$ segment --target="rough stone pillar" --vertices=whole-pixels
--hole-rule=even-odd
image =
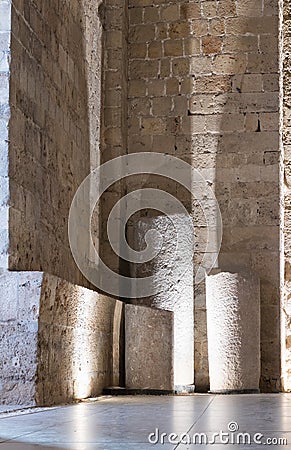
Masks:
[[[156,250],[160,247],[155,258],[151,261],[144,264],[134,265],[134,275],[141,277],[152,276],[153,285],[158,287],[158,293],[149,297],[136,300],[137,304],[174,312],[174,344],[173,348],[174,360],[174,384],[177,391],[189,391],[194,390],[194,329],[193,296],[193,266],[192,262],[193,244],[192,238],[187,231],[187,225],[183,230],[183,217],[179,216],[179,228],[178,233],[184,238],[181,245],[177,250],[177,231],[173,224],[177,218],[174,214],[169,216],[161,215],[154,217],[146,217],[139,220],[136,225],[134,232],[135,249],[139,251],[145,248],[145,236],[148,231],[158,233],[162,239],[154,239],[152,243]],[[177,276],[177,267],[185,266],[182,276]]]
[[[244,392],[255,392],[259,390],[260,370],[260,290],[259,279],[251,273],[240,273],[221,272],[207,276],[206,283],[206,294],[209,362],[210,380],[210,391],[219,393]]]

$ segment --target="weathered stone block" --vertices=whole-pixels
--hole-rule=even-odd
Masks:
[[[173,350],[174,328],[174,320],[172,312],[149,308],[137,305],[125,305],[125,357],[126,365],[125,369],[126,377],[126,387],[130,389],[143,389],[174,390]]]
[[[233,273],[221,272],[214,274],[210,274],[206,279],[206,296],[209,366],[210,376],[210,388],[211,392],[258,391],[260,378],[260,288],[259,279],[252,273]]]

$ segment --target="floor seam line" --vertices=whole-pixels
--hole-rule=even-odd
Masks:
[[[210,406],[214,400],[216,396],[216,395],[212,398],[211,398],[209,402],[202,412],[200,416],[197,419],[186,432],[185,434],[188,435],[196,424],[197,424],[200,419],[204,414]],[[180,441],[173,449],[173,450],[177,450],[181,443]]]

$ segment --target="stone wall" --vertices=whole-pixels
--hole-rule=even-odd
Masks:
[[[1,404],[20,404],[24,405],[35,404],[36,391],[37,354],[38,332],[38,322],[43,274],[38,272],[33,273],[19,272],[12,273],[8,272],[3,272],[0,276],[1,308],[0,323],[1,336],[0,337],[0,397]]]
[[[9,68],[10,46],[11,22],[11,8],[10,1],[0,1],[0,49],[1,53],[0,70],[0,267],[7,268],[8,266],[8,250],[9,242],[8,221],[9,209],[8,205],[9,195],[8,168],[8,125],[10,116],[9,93]]]
[[[252,270],[261,278],[262,352],[262,367],[261,386],[263,390],[278,390],[280,386],[280,330],[279,319],[280,279],[279,242],[280,238],[279,153],[279,117],[278,2],[274,0],[235,0],[165,1],[131,0],[129,4],[129,126],[128,151],[156,151],[172,154],[185,159],[201,172],[215,191],[221,209],[224,229],[222,246],[218,264],[222,270],[238,270],[243,267]],[[204,285],[196,286],[195,305],[195,384],[199,391],[208,388],[207,340],[205,294]],[[159,179],[154,185],[177,195],[192,212],[196,227],[195,264],[198,264],[205,249],[205,221],[195,203],[181,189]],[[137,186],[138,181],[129,184],[129,188]]]
[[[12,20],[10,94],[11,117],[9,127],[9,161],[10,205],[9,224],[10,234],[9,257],[9,268],[13,270],[45,270],[77,284],[87,284],[78,271],[70,252],[67,231],[67,221],[70,204],[75,191],[92,167],[97,166],[99,159],[100,86],[101,72],[101,26],[98,14],[98,6],[89,1],[28,1],[14,0],[12,4]]]
[[[282,83],[284,99],[283,104],[283,134],[284,156],[284,166],[285,170],[284,177],[284,233],[285,281],[284,300],[282,312],[283,323],[284,329],[282,335],[282,346],[283,350],[282,354],[283,358],[282,362],[284,390],[291,391],[291,294],[291,249],[290,245],[291,227],[291,140],[290,136],[291,122],[290,123],[291,116],[290,112],[291,104],[291,92],[290,88],[291,84],[291,54],[290,50],[291,46],[291,7],[288,1],[284,1],[283,22],[283,75]]]
[[[37,272],[5,272],[0,275],[0,288],[6,299],[5,305],[1,308],[0,331],[1,338],[0,355],[0,393],[1,403],[29,405],[50,405],[70,402],[79,399],[99,395],[105,387],[111,386],[114,379],[118,382],[119,372],[119,339],[121,320],[121,303],[79,286],[74,285],[54,276]]]
[[[127,71],[128,67],[127,54],[128,24],[128,9],[127,0],[106,0],[103,2],[104,34],[103,79],[102,101],[103,100],[102,116],[101,139],[101,162],[103,163],[117,157],[127,153]],[[108,215],[115,204],[125,193],[125,182],[122,180],[110,186],[102,196],[100,204],[100,219],[101,223],[100,232],[100,237],[101,241],[100,250],[103,260],[113,271],[118,272],[124,270],[119,257],[115,254],[110,245],[107,233],[107,223]],[[118,241],[121,230],[116,226],[115,238]]]
[[[44,405],[58,404],[72,401],[83,398],[94,397],[101,394],[104,387],[111,386],[119,368],[112,356],[119,360],[119,341],[113,337],[120,332],[120,302],[114,300],[82,287],[71,284],[56,277],[45,275],[42,288],[39,325],[37,387],[37,403]]]
[[[81,287],[88,283],[79,272],[70,252],[67,231],[67,222],[70,204],[76,189],[82,181],[100,162],[102,35],[99,4],[90,0],[74,1],[1,1],[0,10],[1,88],[1,137],[0,190],[1,194],[0,227],[1,232],[0,267],[15,272],[6,272],[0,277],[1,371],[1,402],[25,404],[51,404],[70,401],[79,397],[99,394],[104,386],[119,380],[119,361],[121,305],[117,302]],[[94,224],[98,246],[98,218],[95,214]],[[43,275],[43,270],[59,276]]]

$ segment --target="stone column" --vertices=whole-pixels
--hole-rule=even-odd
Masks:
[[[260,288],[259,279],[251,273],[239,273],[221,272],[214,274],[210,274],[206,279],[206,295],[209,363],[210,379],[210,391],[220,393],[249,392],[258,392],[260,376]]]
[[[193,264],[192,260],[193,250],[193,238],[189,234],[187,218],[181,214],[173,214],[168,216],[162,215],[151,217],[146,217],[139,220],[135,227],[134,233],[135,249],[139,251],[145,247],[145,237],[148,231],[154,232],[152,241],[148,238],[146,242],[157,252],[155,257],[147,263],[134,265],[133,275],[139,277],[151,276],[153,285],[158,287],[158,292],[150,297],[135,300],[136,304],[143,305],[174,312],[174,343],[173,350],[174,380],[175,390],[179,392],[184,391],[188,392],[194,390],[194,329],[193,296]],[[177,222],[179,231],[172,225]],[[161,239],[157,239],[158,233]]]

